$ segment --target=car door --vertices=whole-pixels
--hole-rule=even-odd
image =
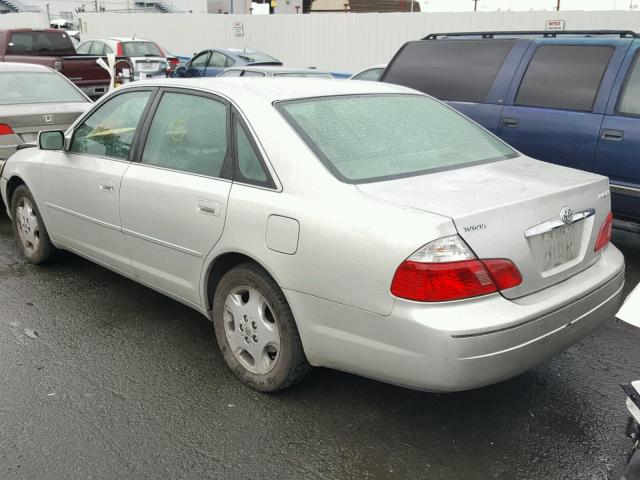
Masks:
[[[206,71],[209,58],[211,55],[211,51],[205,51],[194,57],[191,61],[187,63],[186,68],[186,77],[204,77]]]
[[[205,76],[210,77],[214,77],[219,75],[229,65],[227,60],[227,56],[221,53],[222,52],[212,51],[210,56],[208,60]]]
[[[640,220],[640,45],[636,43],[629,51],[613,90],[602,125],[598,142],[595,166],[595,172],[610,177],[612,199],[612,208],[616,214],[630,217],[638,221]]]
[[[603,41],[582,38],[578,44],[533,42],[516,74],[500,118],[499,136],[525,154],[537,159],[588,171],[593,170],[597,140],[609,92],[624,53],[619,40]]]
[[[144,144],[138,157],[124,175],[121,188],[121,215],[124,238],[137,277],[148,284],[190,303],[200,305],[200,275],[204,260],[222,234],[231,184],[232,163],[229,136],[229,103],[215,96],[177,89],[164,89],[158,99],[143,132]]]
[[[154,93],[154,88],[122,91],[101,104],[84,119],[74,131],[69,147],[66,151],[54,152],[47,156],[42,167],[44,205],[47,211],[48,227],[55,240],[68,248],[115,269],[129,274],[133,272],[121,232],[119,204],[121,178],[128,167],[134,141],[139,134],[142,119]]]

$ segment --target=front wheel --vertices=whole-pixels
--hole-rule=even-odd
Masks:
[[[30,263],[39,264],[48,261],[55,251],[55,247],[51,244],[48,233],[45,226],[35,201],[29,189],[25,185],[21,185],[16,188],[12,196],[11,207],[14,232],[18,247],[23,255]]]
[[[223,276],[216,290],[213,307],[214,326],[219,347],[228,366],[238,379],[248,386],[259,391],[270,392],[280,390],[298,382],[308,374],[311,369],[306,359],[292,312],[282,291],[269,274],[256,264],[248,263],[233,268]]]

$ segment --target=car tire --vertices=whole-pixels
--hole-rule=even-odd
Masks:
[[[237,266],[228,271],[221,279],[216,289],[213,304],[213,322],[219,348],[229,368],[242,383],[260,392],[274,392],[288,387],[300,381],[310,372],[311,368],[307,361],[293,315],[282,291],[274,280],[264,269],[253,263],[245,263]]]
[[[11,204],[12,223],[15,237],[19,249],[26,260],[33,264],[40,264],[46,262],[52,257],[56,250],[51,242],[46,228],[36,203],[29,189],[24,185],[19,185],[12,195]]]

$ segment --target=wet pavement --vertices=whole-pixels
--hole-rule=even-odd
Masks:
[[[0,479],[145,479],[149,478],[302,479],[464,479],[619,479],[630,443],[624,436],[626,399],[618,384],[640,378],[640,330],[610,320],[594,335],[528,373],[494,386],[460,394],[439,395],[412,391],[325,369],[316,369],[305,382],[280,394],[260,395],[240,385],[227,370],[217,350],[212,325],[201,315],[171,300],[71,254],[61,254],[54,263],[41,267],[29,266],[19,257],[7,218],[0,216]],[[616,231],[613,239],[627,257],[627,291],[640,281],[640,238]]]

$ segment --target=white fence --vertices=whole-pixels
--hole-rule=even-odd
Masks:
[[[499,30],[544,30],[548,19],[565,19],[565,29],[623,29],[640,30],[640,12],[585,12],[581,11],[551,12],[532,12],[407,13],[363,14],[272,15],[268,16],[195,14],[83,14],[82,19],[82,38],[106,36],[132,36],[153,39],[175,54],[189,55],[202,49],[214,47],[245,47],[263,50],[283,61],[286,65],[352,72],[370,65],[386,63],[405,41],[421,38],[432,32]]]
[[[23,28],[48,28],[48,22],[47,15],[42,13],[12,13],[8,14],[4,14],[0,15],[0,30],[4,29]]]
[[[217,47],[255,48],[269,53],[291,66],[312,66],[327,70],[353,72],[370,65],[386,63],[403,43],[436,32],[503,30],[544,30],[549,19],[564,20],[565,29],[626,29],[640,31],[640,12],[609,11],[603,12],[565,11],[557,12],[533,12],[406,13],[366,14],[272,15],[268,16],[198,14],[88,13],[81,15],[82,39],[106,36],[132,36],[153,39],[175,54],[189,55],[204,48]],[[0,15],[0,28],[34,27],[46,27],[46,15],[25,13]]]

